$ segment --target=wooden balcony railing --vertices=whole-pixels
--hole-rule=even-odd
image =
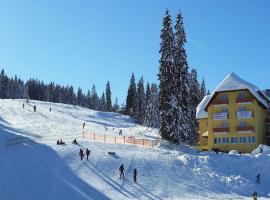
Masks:
[[[247,126],[243,127],[237,127],[237,131],[254,131],[254,127],[252,126]]]
[[[225,132],[229,132],[229,127],[225,128],[213,128],[213,132],[216,133]]]
[[[229,102],[229,100],[227,99],[214,99],[212,103],[213,105],[217,105],[228,104]]]
[[[237,98],[236,101],[238,103],[252,103],[253,101],[253,99],[251,98]]]

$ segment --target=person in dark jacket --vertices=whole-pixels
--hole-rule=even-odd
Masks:
[[[83,124],[83,130],[85,127],[85,121]]]
[[[84,156],[84,154],[82,148],[80,148],[80,152],[79,153],[81,160],[81,162]]]
[[[86,151],[87,161],[90,154],[90,151],[87,147]]]
[[[135,167],[133,174],[133,179],[136,184],[137,182],[137,169]]]
[[[256,184],[260,184],[260,174],[257,174],[256,179]]]
[[[125,172],[124,165],[122,163],[120,167],[119,166],[120,178],[124,178],[124,170]]]
[[[36,112],[36,105],[34,105],[34,106],[33,109],[34,107],[34,112]]]

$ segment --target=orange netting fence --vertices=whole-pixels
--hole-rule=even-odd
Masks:
[[[158,145],[160,141],[156,140],[142,139],[138,139],[133,136],[117,136],[101,134],[97,134],[90,132],[83,132],[83,138],[85,138],[91,140],[103,142],[107,143],[124,144],[128,144],[136,146],[144,146],[153,147]]]

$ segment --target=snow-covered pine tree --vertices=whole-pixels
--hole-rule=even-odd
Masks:
[[[0,79],[0,98],[4,99],[7,98],[8,92],[8,78],[5,73],[4,69],[1,70]]]
[[[197,142],[198,134],[197,132],[198,124],[196,117],[196,109],[198,105],[200,102],[200,88],[199,83],[197,79],[197,71],[194,69],[192,69],[189,78],[189,106],[190,114],[189,131],[188,140],[190,144],[194,144]]]
[[[175,94],[177,94],[176,99],[176,106],[174,106],[173,118],[178,120],[173,124],[175,125],[174,129],[176,138],[174,139],[178,142],[185,141],[188,135],[189,129],[189,104],[188,99],[189,87],[188,83],[189,75],[188,68],[187,57],[185,49],[186,38],[183,23],[183,18],[181,12],[178,12],[176,19],[175,29],[174,48],[174,58],[173,56],[174,64],[174,73],[175,73],[173,81]]]
[[[117,112],[118,111],[120,107],[118,103],[118,99],[116,96],[115,101],[113,105],[112,110],[113,112]]]
[[[200,87],[200,100],[202,100],[206,94],[206,87],[204,78],[203,77]]]
[[[160,51],[161,57],[159,61],[160,66],[159,67],[159,72],[158,76],[160,83],[159,88],[159,107],[160,123],[159,130],[162,137],[172,142],[178,142],[178,138],[175,131],[175,123],[176,121],[173,108],[176,103],[177,103],[176,94],[174,90],[174,86],[173,81],[175,74],[173,62],[174,37],[172,26],[171,17],[168,10],[167,10],[163,19],[163,23],[161,33],[161,38]]]
[[[99,110],[102,111],[107,111],[107,104],[104,92],[103,92],[101,97],[99,101]]]
[[[95,84],[92,86],[91,95],[91,101],[90,108],[94,110],[98,110],[99,98],[97,94]]]
[[[111,111],[112,107],[111,92],[111,90],[109,80],[106,85],[106,111]]]
[[[125,112],[126,114],[132,116],[130,117],[135,117],[137,112],[137,93],[135,79],[134,73],[133,72],[130,80],[130,84],[128,90],[128,92],[126,100],[126,110]]]
[[[77,93],[77,105],[82,106],[83,102],[83,93],[81,88],[79,86]]]
[[[151,83],[151,88],[149,92],[149,99],[147,104],[146,105],[146,110],[144,122],[144,125],[149,127],[158,128],[159,126],[159,102],[158,93],[158,89],[157,85],[153,83],[152,85]]]
[[[211,94],[209,88],[207,91],[207,95],[210,95]]]
[[[135,121],[140,124],[143,124],[144,119],[145,115],[145,99],[144,82],[143,77],[141,77],[138,83],[137,90],[137,115],[135,117]]]

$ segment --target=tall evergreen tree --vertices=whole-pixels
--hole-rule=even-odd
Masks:
[[[192,70],[189,77],[189,105],[190,113],[189,132],[188,139],[190,143],[191,144],[195,144],[197,141],[198,136],[197,132],[198,124],[196,117],[196,109],[198,105],[200,102],[200,88],[199,83],[197,79],[197,71],[194,69],[192,69]]]
[[[174,87],[172,78],[175,74],[173,62],[174,38],[172,27],[171,17],[168,10],[167,10],[163,19],[163,26],[161,32],[161,38],[160,51],[161,57],[159,61],[160,66],[159,67],[159,72],[158,76],[160,83],[159,88],[159,95],[160,125],[159,130],[162,137],[169,140],[177,143],[178,139],[175,132],[175,123],[176,119],[174,118],[173,111],[173,105],[175,105],[177,101],[173,88]]]
[[[99,110],[102,111],[107,111],[107,104],[104,92],[103,92],[99,102]]]
[[[206,87],[204,78],[203,77],[202,82],[200,88],[200,99],[202,100],[206,94]]]
[[[211,95],[209,88],[207,91],[207,95]]]
[[[99,98],[97,94],[95,84],[92,86],[91,95],[91,101],[90,108],[96,110],[98,110],[99,104],[98,106],[99,102]]]
[[[126,100],[126,112],[125,112],[126,114],[132,116],[130,117],[135,117],[137,112],[137,95],[135,79],[134,73],[133,72],[130,80],[130,84],[128,90],[128,92]]]
[[[0,79],[0,98],[5,99],[7,98],[8,94],[8,78],[5,73],[4,69],[1,70]]]
[[[156,84],[152,84],[149,93],[149,99],[147,104],[146,105],[146,110],[145,114],[144,125],[149,127],[158,128],[159,126],[159,102],[158,93],[158,89]]]
[[[115,101],[113,105],[112,111],[115,112],[117,112],[118,111],[120,107],[118,103],[118,99],[116,96]]]
[[[176,19],[175,31],[174,46],[174,69],[176,75],[174,81],[174,89],[177,95],[176,99],[177,105],[174,110],[174,116],[177,120],[174,125],[175,125],[174,131],[176,132],[175,137],[176,142],[185,141],[188,136],[189,128],[189,103],[188,99],[189,87],[189,75],[188,68],[187,57],[185,49],[186,38],[183,23],[183,18],[181,12],[178,12]]]
[[[145,102],[145,98],[144,83],[143,77],[141,77],[138,83],[137,90],[137,117],[136,115],[135,119],[139,124],[143,124],[145,116],[145,106],[146,106]]]
[[[106,85],[106,111],[111,111],[112,107],[111,92],[111,90],[109,80]]]
[[[77,105],[82,106],[83,104],[83,93],[81,88],[79,86],[77,93]]]

